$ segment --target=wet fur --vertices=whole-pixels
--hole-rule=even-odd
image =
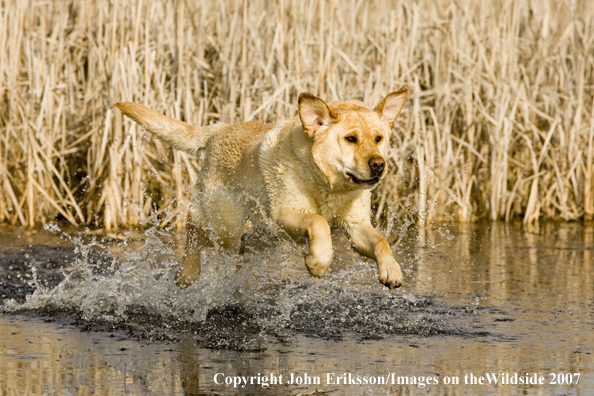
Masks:
[[[207,153],[192,199],[191,219],[188,224],[187,245],[182,267],[175,280],[179,287],[187,287],[196,280],[200,272],[200,251],[209,246],[217,245],[227,249],[239,249],[247,218],[257,227],[270,219],[294,238],[309,237],[311,250],[304,260],[311,275],[322,277],[329,268],[333,254],[330,231],[333,226],[345,230],[356,251],[377,261],[380,281],[389,287],[399,287],[403,282],[401,269],[393,257],[388,241],[372,227],[370,220],[371,190],[386,173],[385,156],[392,124],[406,101],[407,86],[387,96],[373,111],[358,101],[341,102],[328,105],[321,99],[307,93],[299,96],[299,115],[274,126],[255,121],[230,125],[222,124],[206,127],[196,127],[172,119],[139,104],[123,102],[115,104],[120,110],[159,138],[178,149],[194,153],[203,149]]]

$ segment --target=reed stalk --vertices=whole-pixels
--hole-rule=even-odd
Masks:
[[[373,107],[386,94],[408,83],[412,97],[396,124],[392,138],[389,175],[374,192],[375,220],[386,225],[405,218],[424,226],[428,221],[455,220],[466,222],[481,218],[510,221],[519,218],[531,225],[544,218],[570,220],[594,217],[594,3],[586,0],[498,0],[486,2],[467,0],[351,0],[340,2],[329,0],[230,0],[194,2],[185,0],[133,1],[110,0],[74,1],[7,0],[0,2],[0,222],[30,226],[59,218],[77,225],[107,228],[134,227],[156,221],[183,229],[192,185],[200,171],[201,159],[177,152],[150,137],[111,107],[118,101],[134,101],[195,125],[256,119],[272,122],[295,115],[298,93],[308,90],[331,101],[360,98]]]

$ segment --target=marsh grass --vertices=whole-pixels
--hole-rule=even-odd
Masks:
[[[358,98],[373,107],[386,94],[408,83],[411,97],[393,131],[390,175],[374,193],[376,221],[389,225],[396,219],[406,218],[420,224],[436,220],[472,221],[477,218],[508,221],[516,217],[531,225],[543,218],[571,220],[594,216],[594,75],[594,3],[584,0],[499,0],[486,2],[467,0],[320,1],[314,0],[241,1],[137,0],[55,1],[7,0],[0,2],[0,221],[31,226],[58,218],[77,224],[115,229],[154,221],[183,228],[190,189],[200,170],[200,159],[178,152],[150,137],[111,106],[118,101],[134,101],[195,125],[256,119],[273,122],[296,114],[296,98],[301,91],[309,91],[331,101]]]

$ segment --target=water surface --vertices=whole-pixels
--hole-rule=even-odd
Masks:
[[[179,263],[183,241],[172,232],[152,230],[111,239],[98,235],[94,237],[55,227],[30,231],[7,228],[0,229],[0,394],[15,395],[160,394],[185,395],[210,394],[363,394],[594,395],[594,227],[577,223],[545,224],[530,233],[521,226],[495,223],[452,227],[441,226],[427,232],[425,240],[412,227],[394,251],[405,272],[407,286],[391,291],[378,284],[374,263],[351,252],[343,235],[335,235],[337,250],[331,271],[321,280],[309,277],[302,263],[303,246],[277,241],[265,249],[250,249],[242,256],[208,252],[201,279],[187,290],[177,290],[172,280]],[[545,377],[545,385],[514,385],[464,384],[471,374],[478,378],[488,372]],[[282,384],[239,386],[216,384],[228,377],[266,377],[283,375]],[[388,385],[348,384],[348,375],[362,379],[388,379]],[[320,384],[286,384],[292,378],[320,378]],[[549,384],[559,373],[574,384]],[[409,379],[409,384],[398,384],[398,377]],[[458,378],[460,385],[444,385]],[[346,376],[347,384],[335,383]]]

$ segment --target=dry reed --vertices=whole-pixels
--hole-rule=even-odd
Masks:
[[[175,151],[151,138],[111,107],[116,101],[135,101],[195,125],[256,119],[273,121],[296,114],[296,98],[301,91],[310,91],[330,101],[358,98],[373,106],[387,93],[407,83],[413,96],[394,128],[391,174],[375,192],[376,220],[388,225],[403,216],[422,225],[428,221],[451,219],[465,222],[483,217],[495,220],[521,217],[529,225],[544,218],[571,220],[594,216],[594,54],[594,4],[588,1],[528,0],[500,0],[485,2],[468,0],[366,1],[304,0],[251,1],[125,0],[67,1],[5,0],[0,3],[0,221],[31,226],[59,218],[78,224],[116,229],[151,222],[183,226],[190,187],[200,170],[200,159]]]

